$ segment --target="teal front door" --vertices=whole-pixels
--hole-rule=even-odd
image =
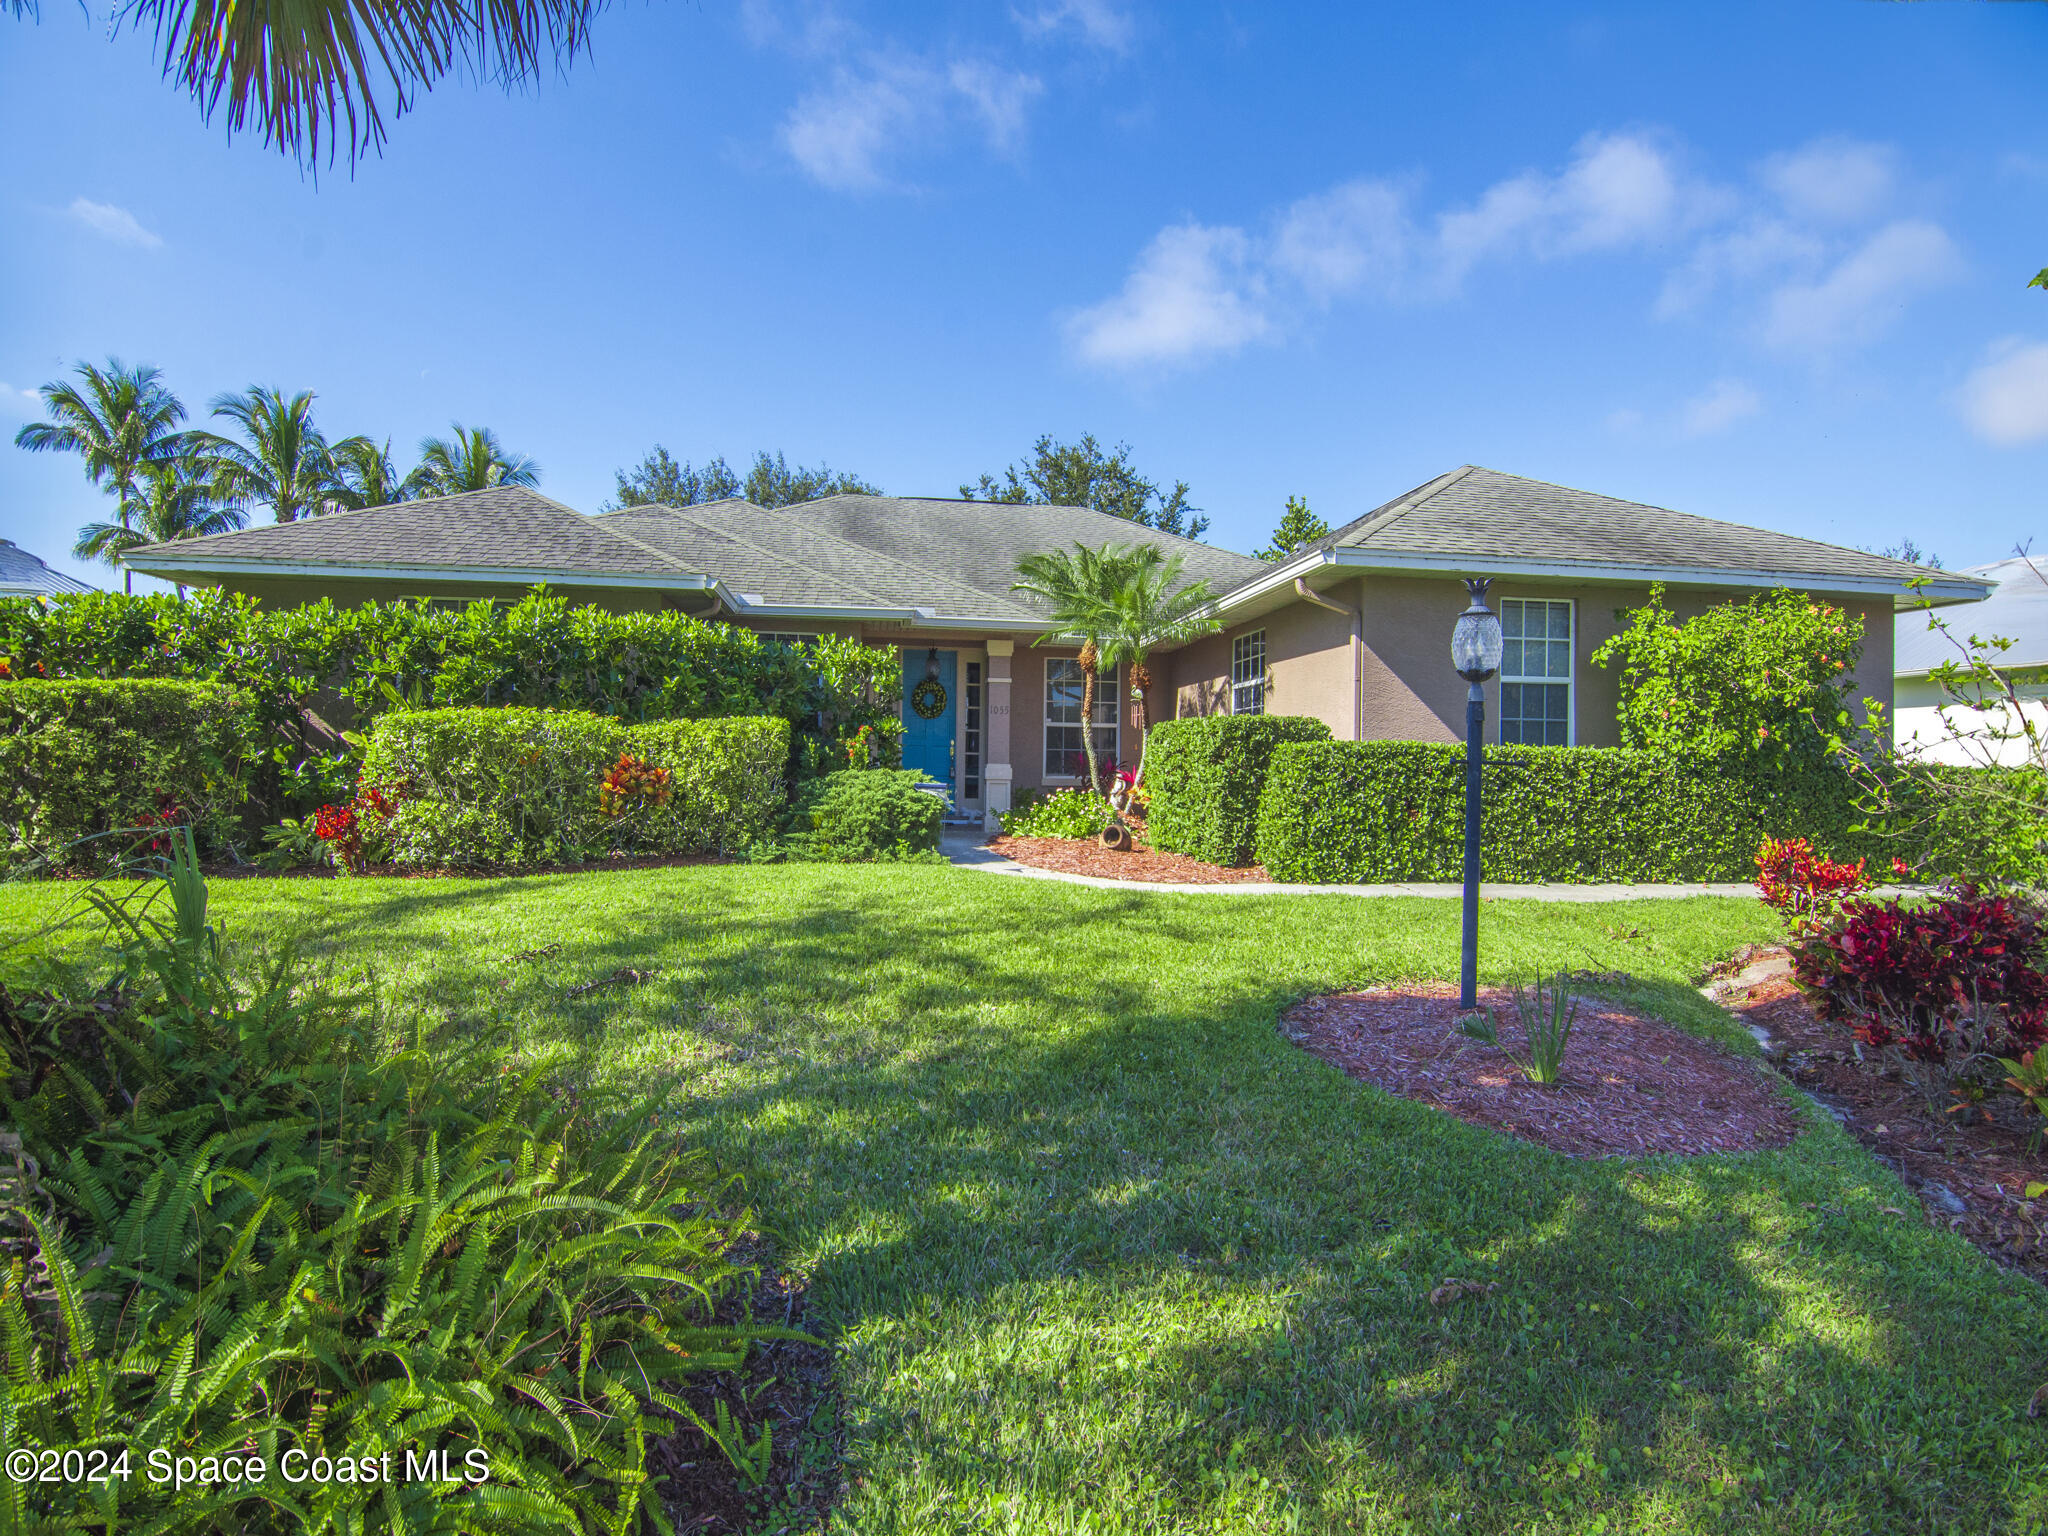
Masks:
[[[957,651],[905,648],[903,652],[904,690],[902,717],[904,722],[903,763],[906,769],[919,770],[947,787],[950,796],[954,786],[954,750],[957,715]],[[936,683],[936,688],[927,685],[928,680]]]

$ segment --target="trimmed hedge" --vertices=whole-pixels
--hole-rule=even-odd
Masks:
[[[403,865],[488,867],[584,861],[616,854],[680,854],[743,849],[769,836],[784,800],[782,773],[789,751],[789,725],[780,719],[740,718],[660,722],[634,726],[593,713],[513,707],[408,711],[382,716],[369,737],[361,783],[388,792],[397,807],[380,831],[390,861]],[[619,815],[604,814],[599,785],[624,753],[670,773],[667,805],[630,804]]]
[[[192,825],[202,851],[215,852],[233,841],[249,766],[242,747],[243,700],[222,685],[153,680],[26,680],[0,686],[0,866],[43,861],[62,867],[109,867],[147,847],[147,835],[109,836],[122,830],[180,821]]]
[[[1738,772],[1722,761],[1622,749],[1505,746],[1484,750],[1481,875],[1489,881],[1636,882],[1752,880],[1756,850],[1764,836],[1803,836],[1829,857],[1852,859],[1882,852],[1878,840],[1851,830],[1860,819],[1852,783],[1840,770],[1820,765],[1786,776]],[[1448,881],[1462,876],[1464,749],[1462,745],[1380,741],[1284,745],[1274,752],[1259,817],[1256,853],[1275,880],[1310,882]]]
[[[1261,796],[1274,750],[1285,743],[1328,742],[1331,733],[1325,722],[1307,717],[1271,716],[1216,716],[1162,722],[1153,728],[1144,758],[1149,802],[1145,827],[1150,846],[1226,866],[1247,864],[1253,859]]]
[[[796,860],[822,862],[901,861],[938,857],[944,807],[939,797],[915,786],[930,782],[922,773],[905,770],[872,769],[838,771],[814,782],[799,798],[786,851]]]

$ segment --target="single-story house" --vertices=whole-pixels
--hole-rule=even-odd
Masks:
[[[95,588],[65,573],[49,567],[43,560],[6,538],[0,538],[0,596],[47,596],[92,592]]]
[[[2030,760],[2027,745],[2004,707],[1981,713],[1945,691],[1932,674],[1946,663],[1967,666],[1973,653],[1972,640],[1983,642],[1979,653],[2013,675],[2022,710],[2048,738],[2048,563],[2018,555],[1990,564],[1967,568],[1957,574],[1996,584],[1989,599],[1962,612],[1901,611],[1896,620],[1893,735],[1901,750],[1935,761],[1979,767],[1993,762],[2012,767]],[[2010,647],[1996,647],[1995,640],[2012,641]]]
[[[904,650],[906,761],[950,786],[958,810],[991,819],[1018,789],[1074,783],[1084,771],[1079,673],[1073,646],[1046,644],[1043,612],[1010,588],[1021,556],[1082,543],[1147,539],[1184,558],[1186,576],[1211,583],[1223,629],[1154,658],[1156,716],[1277,711],[1321,717],[1340,739],[1458,740],[1467,687],[1451,670],[1448,640],[1470,576],[1489,576],[1508,640],[1504,671],[1488,688],[1488,739],[1539,744],[1615,744],[1618,679],[1588,658],[1659,580],[1682,615],[1751,592],[1786,586],[1824,596],[1865,617],[1868,637],[1856,683],[1865,695],[1891,702],[1893,609],[1910,601],[1978,601],[1991,583],[1870,554],[1465,466],[1393,500],[1278,563],[1147,530],[1085,508],[847,494],[771,511],[737,499],[683,507],[643,506],[588,517],[527,489],[503,488],[139,548],[128,563],[165,580],[224,587],[275,603],[422,596],[443,600],[512,599],[537,582],[619,610],[680,610],[790,640],[835,631]],[[1121,678],[1100,692],[1092,724],[1105,760],[1136,757]],[[929,675],[942,684],[944,704],[934,716],[912,709],[908,695]]]

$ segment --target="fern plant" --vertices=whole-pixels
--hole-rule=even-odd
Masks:
[[[656,1131],[646,1107],[597,1124],[559,1103],[535,1077],[503,1074],[494,1042],[386,1039],[360,999],[306,983],[288,956],[249,988],[237,985],[187,844],[152,897],[102,900],[125,942],[120,977],[64,1029],[9,1028],[0,1110],[40,1174],[0,1188],[17,1233],[0,1286],[0,1439],[7,1447],[129,1454],[129,1476],[79,1484],[0,1484],[0,1528],[10,1531],[629,1532],[667,1524],[646,1468],[648,1443],[685,1418],[726,1449],[746,1478],[764,1477],[770,1449],[705,1421],[677,1392],[689,1375],[741,1366],[752,1340],[794,1331],[714,1322],[714,1309],[746,1276],[730,1252],[748,1214],[714,1215],[731,1191]],[[151,1457],[263,1460],[262,1476],[176,1487],[148,1475]],[[365,1481],[291,1480],[318,1456],[369,1458],[382,1475]]]

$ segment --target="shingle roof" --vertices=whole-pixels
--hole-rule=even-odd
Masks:
[[[525,487],[500,486],[482,491],[300,520],[137,549],[127,558],[137,569],[170,568],[197,560],[251,560],[343,566],[556,571],[636,577],[674,577],[690,574],[682,565],[619,529],[578,513]]]
[[[1892,582],[1950,575],[1874,554],[1606,496],[1468,465],[1438,478],[1336,530],[1320,547],[1484,562],[1521,561],[1755,573]]]
[[[38,557],[7,539],[0,538],[0,596],[49,595],[92,592],[95,588],[64,573],[50,568]]]
[[[730,590],[757,595],[769,603],[812,606],[896,607],[879,595],[797,562],[771,546],[713,525],[710,505],[679,509],[649,504],[599,515],[598,522],[626,533],[693,571],[717,576]],[[751,509],[740,517],[769,515],[748,503],[729,500],[711,505],[721,509]]]
[[[2013,640],[2012,648],[1992,654],[2000,666],[2021,667],[2048,666],[2048,578],[2048,563],[2015,558],[1968,568],[1958,573],[1999,583],[1989,598],[1958,613],[1942,615],[1949,634],[1930,629],[1926,612],[1904,610],[1895,617],[1894,672],[1899,675],[1924,674],[1945,661],[1966,662],[1966,652],[1958,642],[1967,642],[1972,636]]]

